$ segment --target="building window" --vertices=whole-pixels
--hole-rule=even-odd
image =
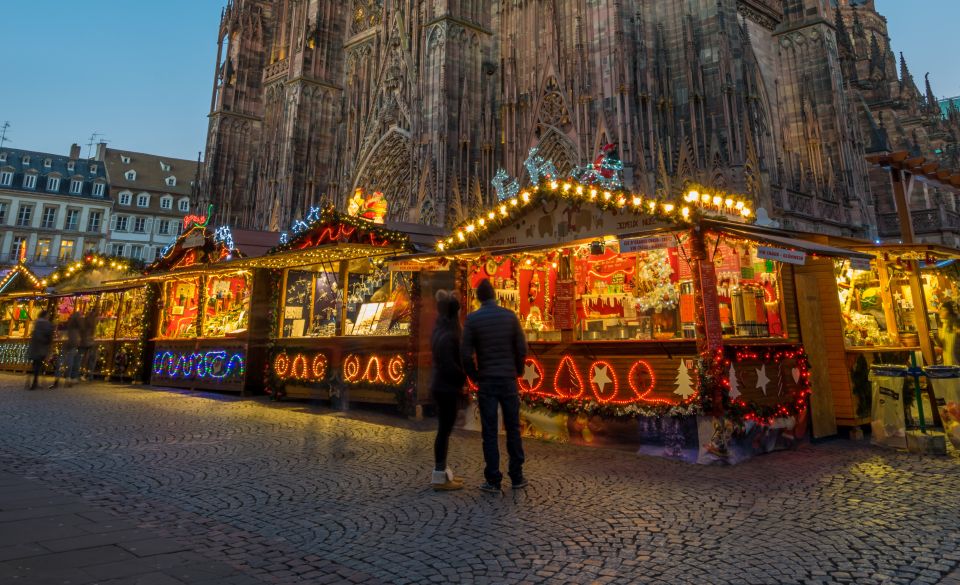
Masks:
[[[0,152],[0,162],[4,163],[7,162],[7,153],[5,152]]]
[[[93,195],[97,197],[103,197],[105,193],[105,183],[95,183],[93,189]]]
[[[84,244],[84,255],[98,252],[97,251],[97,243],[93,241],[86,241]]]
[[[75,168],[75,162],[73,161],[69,161],[67,164],[67,168],[69,172],[74,172]]]
[[[139,194],[137,197],[137,207],[149,207],[149,194]]]
[[[44,167],[47,168],[51,168],[52,164],[52,160],[50,158],[46,158],[44,161]]]
[[[169,220],[158,220],[158,235],[169,235]]]
[[[115,218],[115,225],[114,230],[120,232],[126,232],[128,229],[128,216],[117,215]]]
[[[171,168],[172,167],[168,164],[162,161],[160,161],[160,165],[163,172],[170,172]]]
[[[123,155],[121,155],[121,160],[123,164],[130,164],[131,161],[130,157]]]
[[[145,233],[146,218],[140,217],[136,217],[134,221],[134,233]]]
[[[98,169],[98,165],[93,164],[95,165],[90,165],[90,174],[94,174],[93,175],[97,174]]]
[[[188,212],[189,210],[190,204],[189,199],[181,199],[178,204],[178,207],[181,212]]]
[[[166,178],[166,185],[171,187],[175,187],[177,184],[177,180],[175,176],[171,176]]]
[[[31,163],[31,157],[29,156],[24,156],[22,159],[22,164],[25,166],[29,166]]]
[[[44,207],[41,222],[41,228],[46,229],[54,229],[56,226],[56,221],[57,207]]]
[[[128,193],[121,193],[119,196],[119,204],[125,206],[129,206],[131,203],[132,194]]]
[[[23,183],[23,187],[27,189],[35,189],[37,182],[37,175],[33,173],[28,173],[24,175]]]
[[[111,255],[117,257],[122,257],[124,250],[124,244],[113,243],[111,247]]]
[[[17,224],[18,227],[30,227],[32,219],[33,205],[25,204],[20,204],[18,209]]]
[[[130,256],[132,259],[139,260],[143,259],[143,246],[139,245],[132,245],[131,247]]]
[[[65,224],[65,230],[73,231],[77,230],[79,226],[80,210],[74,209],[68,209],[67,212]]]
[[[159,248],[155,247],[152,247],[150,251],[150,262],[156,262],[159,256]]]
[[[99,232],[101,223],[101,211],[90,211],[88,215],[87,228],[86,232]]]
[[[172,197],[162,197],[160,201],[160,208],[166,210],[172,209]]]
[[[51,250],[51,239],[47,238],[41,238],[37,240],[34,258],[35,262],[43,262],[49,259]]]
[[[78,195],[82,193],[82,189],[83,183],[81,180],[75,180],[71,180],[70,187],[70,193],[73,194]]]
[[[11,186],[12,184],[14,173],[9,171],[0,172],[0,186]]]
[[[52,192],[58,192],[60,188],[60,178],[56,177],[47,177],[47,191]]]
[[[22,253],[25,253],[25,249],[28,241],[27,236],[15,236],[12,240],[12,242],[9,253],[10,262],[14,262],[18,261]]]
[[[0,225],[5,225],[9,204],[6,202],[0,201]]]
[[[73,259],[75,243],[73,240],[63,239],[65,240],[61,240],[60,247],[58,255],[58,260],[63,261]]]
[[[135,181],[137,175],[136,171],[132,170],[130,170],[125,173],[125,179],[129,181]]]

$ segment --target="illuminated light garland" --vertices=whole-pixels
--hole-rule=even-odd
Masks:
[[[323,209],[311,208],[305,220],[296,220],[292,228],[293,238],[287,232],[281,233],[280,243],[269,251],[268,254],[291,250],[302,250],[328,243],[352,243],[370,245],[377,247],[392,247],[412,249],[408,235],[403,232],[385,228],[382,224],[340,213],[331,205]]]
[[[128,259],[88,253],[83,258],[63,266],[46,277],[42,282],[43,285],[53,284],[82,272],[98,268],[108,267],[115,270],[122,271],[126,271],[130,269],[130,263]]]
[[[243,355],[238,353],[230,354],[224,350],[213,350],[205,353],[176,353],[169,351],[155,354],[152,371],[156,376],[177,379],[209,378],[218,382],[234,378],[244,379],[245,373],[245,361]]]
[[[617,210],[630,209],[632,213],[651,216],[664,221],[684,225],[696,222],[698,218],[716,216],[722,217],[739,216],[748,221],[753,214],[747,200],[716,190],[703,187],[691,188],[683,199],[688,205],[682,205],[677,201],[647,198],[621,189],[603,191],[602,197],[598,197],[598,192],[595,187],[569,179],[561,184],[551,179],[543,179],[537,184],[533,185],[516,196],[498,202],[495,207],[483,212],[476,218],[468,219],[453,230],[449,237],[437,241],[436,248],[441,252],[472,243],[472,238],[487,230],[494,231],[512,220],[512,216],[521,209],[532,206],[546,198],[559,198],[577,201],[590,202],[605,210]],[[485,217],[484,230],[478,230],[476,226]],[[627,208],[627,202],[634,204]]]
[[[314,357],[311,363],[311,369],[314,379],[319,380],[325,379],[328,369],[329,361],[325,354],[319,353],[314,356]]]
[[[380,358],[376,356],[370,356],[368,359],[362,379],[368,382],[375,383],[379,382],[384,383],[385,381],[382,371],[380,360]]]
[[[274,373],[281,379],[286,379],[290,366],[290,361],[286,353],[280,353],[274,358],[273,367]]]
[[[607,361],[599,360],[591,364],[588,376],[589,382],[593,393],[599,403],[604,404],[611,402],[616,398],[619,392],[619,381],[613,367]],[[605,394],[603,388],[596,382],[595,373],[602,368],[605,375],[613,376],[608,379],[608,383],[612,385],[613,389],[612,393]]]
[[[325,379],[328,371],[329,360],[325,354],[319,352],[310,357],[303,353],[298,353],[291,356],[284,351],[277,354],[273,360],[273,374],[280,380],[320,381]]]
[[[45,280],[42,281],[32,273],[26,265],[21,262],[14,266],[9,271],[0,282],[0,293],[4,290],[17,274],[24,275],[35,289],[42,289],[47,281]]]
[[[342,364],[343,378],[346,382],[355,383],[359,381],[360,377],[360,357],[354,354],[352,354],[345,357]]]
[[[387,370],[387,376],[392,384],[398,385],[402,383],[406,377],[406,361],[401,355],[396,355],[389,360]]]
[[[292,361],[290,369],[290,377],[297,379],[308,379],[309,377],[308,365],[306,357],[302,354],[297,354]]]

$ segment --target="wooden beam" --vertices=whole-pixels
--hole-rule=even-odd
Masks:
[[[922,166],[925,162],[925,157],[916,157],[909,159],[905,161],[905,165],[912,171],[917,169]]]
[[[922,166],[922,170],[923,174],[930,175],[936,171],[940,166],[940,164],[936,162],[928,162]]]
[[[904,161],[908,158],[909,154],[907,151],[901,151],[890,154],[890,160],[893,162],[900,162]]]

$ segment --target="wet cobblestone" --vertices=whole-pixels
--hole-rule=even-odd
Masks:
[[[361,412],[335,413],[307,405],[238,400],[228,397],[99,384],[52,391],[26,392],[19,377],[0,375],[0,470],[36,479],[189,545],[203,557],[221,560],[245,574],[272,583],[932,583],[960,583],[949,575],[960,562],[960,461],[957,457],[925,458],[883,451],[858,442],[834,441],[765,456],[735,467],[694,466],[622,452],[527,441],[529,489],[496,497],[475,489],[435,494],[427,484],[432,455],[432,425]],[[460,431],[453,437],[451,461],[471,486],[482,481],[479,435]]]

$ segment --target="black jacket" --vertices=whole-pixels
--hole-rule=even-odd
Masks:
[[[446,330],[439,329],[434,331],[431,339],[432,361],[432,374],[430,390],[435,393],[461,393],[464,386],[466,378],[459,351],[460,340],[454,332]]]
[[[494,300],[483,302],[480,308],[467,316],[464,328],[461,350],[462,361],[467,374],[476,382],[494,379],[513,379],[522,375],[527,352],[526,340],[518,318],[512,311],[499,307]]]

